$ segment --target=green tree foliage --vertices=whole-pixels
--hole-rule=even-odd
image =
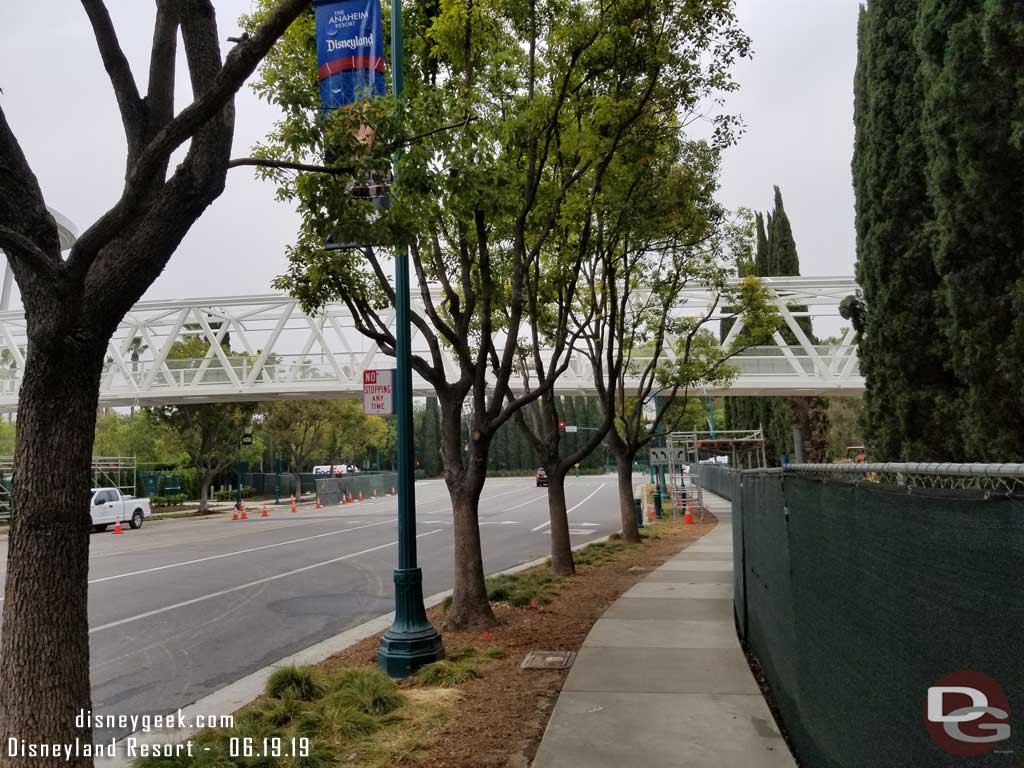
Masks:
[[[133,415],[111,412],[101,414],[97,417],[94,456],[134,456],[139,463],[178,464],[188,460],[188,456],[181,446],[179,435],[165,423],[157,419],[148,411],[143,410]]]
[[[15,443],[16,431],[15,423],[0,419],[0,455],[7,456],[13,456]]]
[[[828,449],[829,459],[833,462],[851,458],[847,456],[848,448],[864,445],[863,417],[864,402],[862,397],[833,397],[828,399],[829,428],[828,433]],[[870,456],[869,460],[875,461],[875,456]]]
[[[567,318],[575,291],[604,190],[639,184],[659,190],[644,167],[675,163],[668,190],[685,182],[689,167],[677,163],[684,117],[733,86],[727,71],[750,43],[737,26],[732,0],[678,3],[671,0],[626,0],[602,7],[580,0],[519,3],[449,1],[413,4],[406,29],[407,80],[404,104],[385,99],[337,111],[324,124],[319,110],[311,16],[295,25],[267,60],[256,90],[282,108],[282,119],[257,154],[294,161],[317,161],[328,155],[347,171],[343,175],[270,173],[280,184],[280,197],[296,202],[303,220],[298,243],[289,253],[290,270],[277,284],[298,296],[308,310],[332,300],[346,301],[358,330],[389,351],[396,341],[379,312],[393,300],[389,254],[394,244],[408,245],[424,310],[413,319],[429,350],[414,356],[413,367],[438,393],[446,481],[452,501],[458,562],[449,627],[493,622],[485,591],[477,519],[490,445],[497,430],[527,403],[555,385],[552,375],[531,395],[515,396],[508,385],[521,351],[517,345],[541,326],[555,346],[556,371],[567,364],[570,336]],[[388,211],[379,211],[345,192],[351,179],[387,175],[395,144],[407,145]],[[326,238],[379,244],[364,251],[324,251]],[[367,124],[377,131],[373,147],[358,141],[354,133]],[[724,118],[716,126],[716,142],[728,142],[734,123]],[[442,345],[458,361],[455,370],[440,358]],[[472,421],[468,436],[461,433],[464,410]],[[613,215],[635,215],[632,208],[618,208]],[[270,5],[257,2],[257,18]]]
[[[415,453],[417,461],[417,468],[422,470],[427,477],[437,477],[441,475],[443,467],[441,456],[440,413],[436,397],[427,397],[425,406],[414,413],[414,420],[415,428],[414,433]]]
[[[209,487],[214,478],[240,460],[243,454],[241,442],[244,433],[251,428],[258,403],[219,403],[213,404],[159,406],[148,410],[148,418],[174,433],[181,448],[188,456],[191,464],[201,473],[199,485],[199,514],[209,512]],[[243,355],[231,352],[225,332],[220,335],[221,343],[219,353],[196,328],[191,328],[193,334],[173,344],[167,355],[167,365],[173,370],[191,370],[206,365],[210,368],[223,367],[225,360],[230,366],[240,365]],[[246,453],[255,459],[261,452],[261,446],[251,446]]]
[[[944,458],[958,455],[950,444],[957,422],[967,460],[1024,461],[1024,164],[1024,6],[1017,0],[923,0],[895,5],[893,19],[901,34],[898,42],[907,60],[914,55],[908,36],[911,22],[910,6],[920,6],[915,39],[921,63],[914,99],[921,108],[920,135],[913,135],[915,185],[928,184],[930,226],[922,227],[919,218],[908,223],[890,209],[868,222],[911,230],[907,236],[926,241],[922,248],[930,252],[936,270],[925,272],[929,282],[915,287],[901,313],[914,312],[918,305],[941,295],[945,312],[939,316],[944,334],[930,324],[928,332],[944,338],[949,367],[964,390],[954,414],[946,408],[930,417],[935,429],[923,436],[925,443],[935,438]],[[865,53],[870,72],[884,63],[878,26],[886,19],[872,1],[867,26],[875,47]],[[900,346],[886,351],[906,367],[936,343],[917,345],[916,339],[900,338]],[[918,388],[916,380],[900,383],[900,397]],[[893,327],[893,314],[885,314],[885,325]],[[866,87],[884,87],[869,79]],[[934,283],[937,270],[942,284]],[[868,139],[877,138],[869,128]]]
[[[756,236],[755,257],[753,266],[753,270],[746,273],[740,272],[740,276],[746,276],[746,274],[757,275],[768,275],[773,274],[769,259],[770,251],[767,232],[765,224],[765,216],[762,212],[757,212],[755,217],[756,227]]]
[[[933,260],[933,243],[929,232],[935,211],[925,183],[928,159],[923,140],[924,83],[914,37],[920,0],[873,0],[861,11],[858,40],[859,55],[855,81],[855,141],[853,173],[856,196],[857,274],[867,307],[866,328],[859,340],[860,367],[866,378],[865,424],[873,458],[880,460],[940,461],[964,458],[956,428],[959,421],[959,386],[948,370],[950,350],[945,334],[947,311],[941,299],[941,281]],[[996,288],[991,284],[972,294],[973,311],[982,314],[989,312],[987,292]],[[975,93],[987,99],[987,85]]]
[[[766,274],[779,276],[800,275],[799,258],[790,220],[785,210],[782,194],[779,186],[774,186],[774,208],[771,217],[771,229],[768,238],[769,255],[768,266],[771,271]]]
[[[295,477],[296,487],[300,487],[300,473],[310,470],[314,464],[362,464],[368,447],[387,447],[387,424],[379,417],[366,417],[361,401],[354,399],[338,399],[317,401],[295,400],[276,401],[269,404],[263,414],[262,427],[272,442],[276,454],[285,460],[290,471]]]

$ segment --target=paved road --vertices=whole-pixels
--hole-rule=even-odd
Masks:
[[[299,513],[276,512],[269,518],[149,522],[136,532],[94,534],[91,539],[89,608],[94,713],[104,714],[152,715],[175,710],[275,661],[393,609],[392,571],[397,559],[395,498],[390,497],[321,510],[301,506]],[[481,503],[481,528],[486,569],[492,573],[546,555],[550,547],[545,489],[536,487],[532,477],[488,480]],[[426,596],[452,587],[452,510],[443,481],[417,483],[418,549]],[[619,529],[614,476],[568,478],[567,497],[575,544]],[[0,563],[6,563],[6,543],[2,543]],[[100,739],[124,733],[96,732]]]

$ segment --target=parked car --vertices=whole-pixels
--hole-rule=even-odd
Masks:
[[[541,487],[548,486],[548,478],[546,472],[544,468],[538,468],[535,476],[536,478],[536,483],[537,487]]]
[[[93,488],[90,504],[90,514],[94,530],[98,532],[104,531],[110,525],[119,521],[126,522],[133,530],[141,527],[145,518],[151,515],[150,499],[137,497],[122,495],[118,488]]]

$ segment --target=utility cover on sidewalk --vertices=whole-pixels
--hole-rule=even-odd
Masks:
[[[535,651],[527,654],[522,663],[520,668],[527,669],[548,669],[555,670],[568,669],[573,663],[577,653],[570,651]]]

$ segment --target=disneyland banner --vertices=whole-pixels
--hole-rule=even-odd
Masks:
[[[382,96],[386,93],[384,47],[381,6],[379,0],[314,0],[316,21],[316,30],[321,106],[323,114],[363,99]]]

